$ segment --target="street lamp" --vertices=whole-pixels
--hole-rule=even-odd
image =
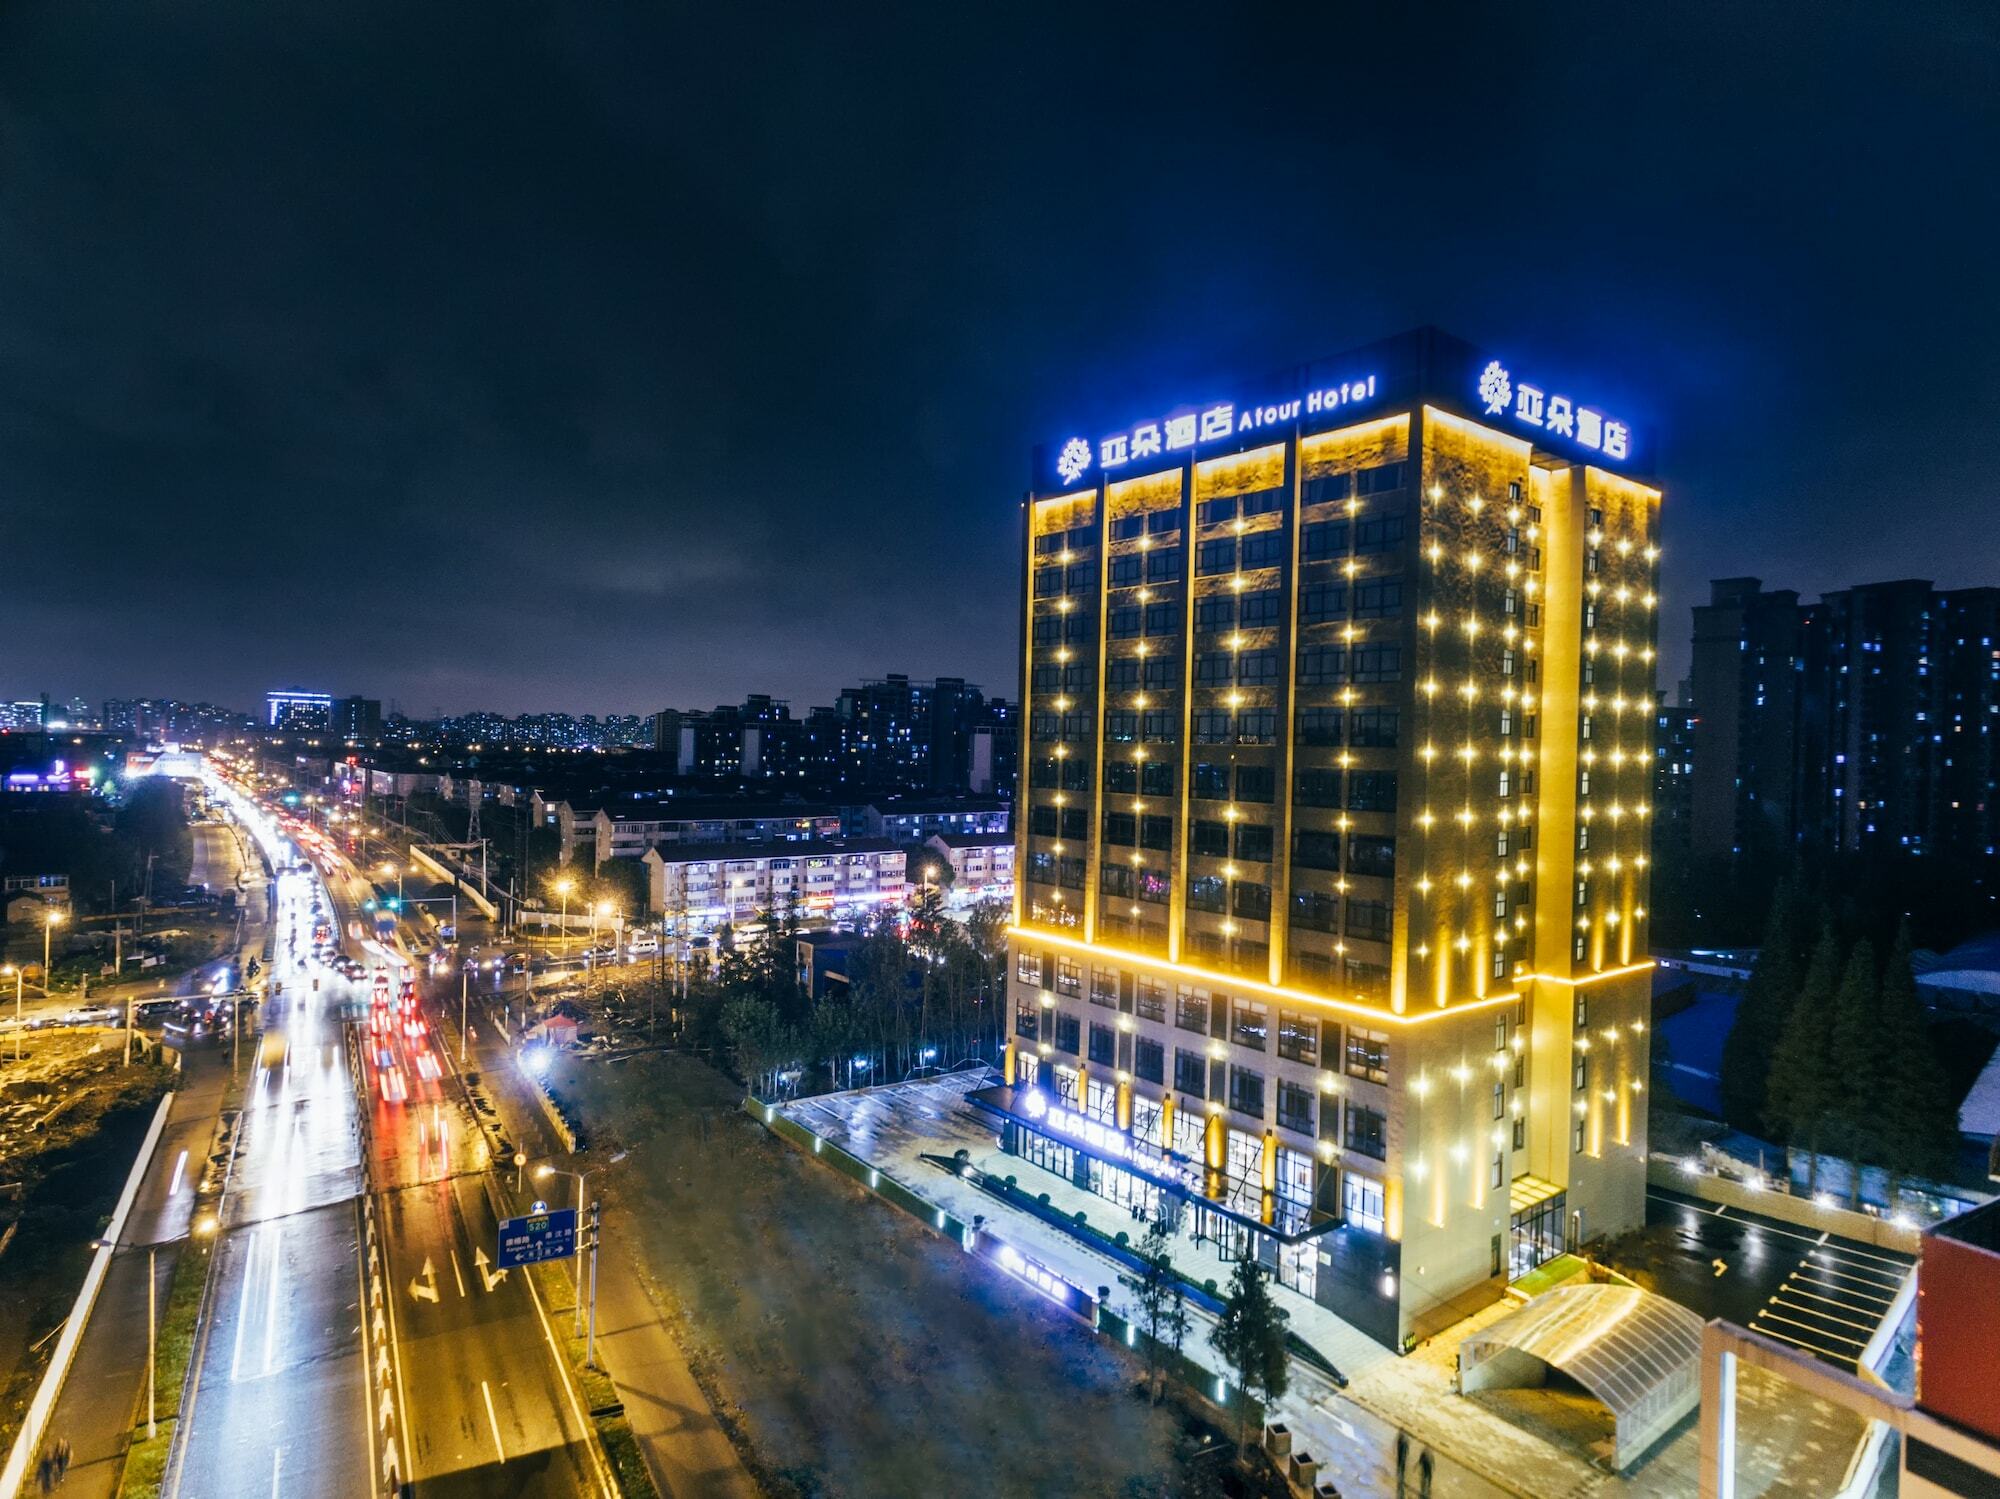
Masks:
[[[568,935],[567,920],[567,907],[570,894],[574,887],[574,880],[568,877],[562,877],[556,881],[554,887],[562,901],[562,918],[561,923],[563,950],[566,956]]]
[[[50,944],[54,928],[65,919],[64,914],[60,909],[52,908],[45,913],[44,928],[44,980],[43,989],[46,996],[50,991]]]
[[[191,1241],[205,1241],[217,1232],[219,1225],[214,1215],[204,1214],[180,1233],[145,1245],[148,1253],[148,1288],[147,1439],[156,1439],[158,1432],[156,1409],[157,1331],[157,1249]],[[120,1246],[93,1240],[94,1247],[115,1249]]]
[[[584,1241],[585,1185],[587,1176],[600,1173],[606,1168],[601,1165],[580,1171],[566,1170],[545,1163],[538,1165],[534,1175],[539,1182],[556,1175],[568,1176],[574,1180],[576,1195],[576,1216],[574,1285],[576,1289],[573,1334],[579,1334],[583,1331],[584,1271],[583,1259]]]

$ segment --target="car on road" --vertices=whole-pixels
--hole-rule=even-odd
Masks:
[[[660,949],[659,939],[655,936],[634,937],[625,948],[628,958],[636,960],[641,957],[656,955]]]
[[[61,1023],[65,1025],[107,1025],[122,1019],[121,1011],[105,1006],[76,1007],[65,1012],[61,1018]]]

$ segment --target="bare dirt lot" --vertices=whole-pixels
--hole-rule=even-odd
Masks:
[[[930,1496],[945,1492],[1135,1496],[1185,1491],[1174,1455],[1178,1422],[1132,1396],[1140,1368],[1035,1295],[934,1238],[905,1216],[767,1134],[742,1112],[736,1086],[689,1057],[653,1053],[618,1062],[566,1058],[551,1081],[585,1113],[599,1162],[621,1147],[634,1153],[610,1173],[610,1192],[645,1236],[647,1255],[697,1373],[754,1453],[754,1469],[774,1491],[819,1496]]]

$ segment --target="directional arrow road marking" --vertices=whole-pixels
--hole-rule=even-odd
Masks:
[[[436,1270],[433,1260],[427,1255],[421,1276],[412,1280],[410,1290],[413,1298],[420,1301],[426,1300],[436,1303],[439,1299],[439,1293],[436,1281]]]
[[[508,1269],[489,1270],[489,1257],[481,1246],[475,1253],[475,1263],[481,1276],[485,1291],[489,1293],[499,1284],[507,1279]]]

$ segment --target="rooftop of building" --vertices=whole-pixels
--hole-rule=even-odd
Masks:
[[[950,812],[981,812],[1005,810],[1010,804],[1007,799],[996,796],[967,794],[960,796],[893,796],[873,798],[866,804],[881,815],[915,815]]]
[[[901,852],[904,845],[889,839],[858,838],[849,840],[806,840],[759,843],[723,842],[684,843],[667,841],[655,843],[650,851],[664,863],[743,862],[783,858],[892,853]]]
[[[938,843],[949,849],[987,848],[1012,845],[1015,835],[1010,832],[989,832],[985,833],[942,833],[932,835],[931,842]]]
[[[2000,1255],[2000,1199],[1994,1199],[1963,1214],[1939,1224],[1927,1231],[1926,1237],[1946,1238]]]

